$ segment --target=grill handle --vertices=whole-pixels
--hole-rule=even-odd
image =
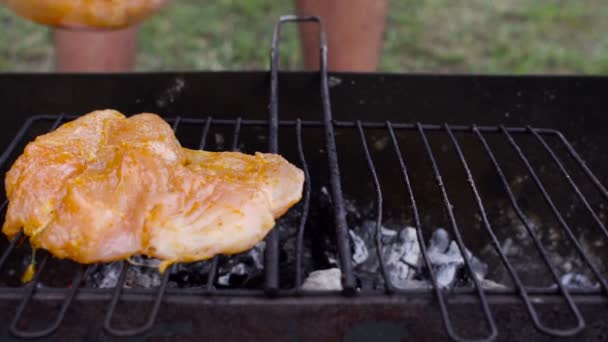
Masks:
[[[271,79],[269,143],[269,149],[272,154],[278,152],[278,142],[277,138],[278,126],[278,84],[279,62],[279,38],[282,25],[289,22],[313,22],[319,25],[320,59],[320,93],[322,101],[323,118],[331,188],[334,207],[334,221],[336,232],[339,261],[342,277],[343,295],[353,295],[356,291],[356,283],[353,268],[344,201],[341,182],[331,106],[328,81],[327,62],[327,41],[323,23],[319,16],[307,16],[287,15],[281,16],[275,27],[272,43],[271,54]],[[266,291],[271,293],[278,291],[278,245],[279,239],[278,232],[275,228],[268,237],[265,257],[266,281]]]

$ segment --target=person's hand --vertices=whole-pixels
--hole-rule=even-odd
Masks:
[[[137,24],[166,4],[170,0],[0,0],[5,5],[19,15],[38,23],[59,28],[76,29],[118,29]]]

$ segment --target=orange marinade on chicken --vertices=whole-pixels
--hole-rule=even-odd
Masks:
[[[47,249],[56,257],[71,259],[81,263],[105,262],[124,259],[136,254],[142,254],[169,262],[187,262],[207,259],[219,254],[231,254],[245,251],[264,238],[274,224],[274,220],[301,199],[304,178],[302,171],[278,155],[258,153],[253,155],[231,152],[211,152],[190,150],[181,147],[169,125],[156,114],[140,114],[127,118],[116,111],[107,110],[93,112],[61,126],[57,130],[39,137],[28,145],[6,175],[5,181],[9,206],[2,232],[11,239],[23,229],[34,247]]]

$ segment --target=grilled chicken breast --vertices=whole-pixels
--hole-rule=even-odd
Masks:
[[[300,199],[304,180],[303,172],[278,155],[258,153],[252,156],[240,153],[195,151],[182,148],[167,123],[155,114],[141,114],[126,118],[118,112],[109,110],[94,112],[64,125],[30,143],[8,172],[5,181],[9,205],[3,231],[10,239],[22,229],[33,246],[43,248],[60,258],[69,258],[81,263],[103,262],[124,259],[136,254],[142,254],[169,262],[204,260],[218,254],[230,254],[245,251],[261,240],[274,225],[274,220]]]

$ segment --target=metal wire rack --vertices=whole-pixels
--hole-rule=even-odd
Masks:
[[[271,91],[269,120],[198,118],[176,117],[166,119],[177,133],[184,126],[200,128],[200,149],[205,149],[211,127],[232,127],[231,150],[238,150],[242,128],[266,128],[268,133],[268,152],[281,153],[278,135],[282,129],[294,129],[298,159],[295,163],[304,170],[306,181],[297,230],[294,282],[293,288],[285,289],[280,285],[279,244],[281,237],[277,228],[267,237],[264,264],[265,277],[263,289],[219,289],[215,286],[220,258],[212,259],[206,287],[184,289],[167,287],[169,277],[175,269],[175,265],[162,275],[160,287],[148,289],[123,289],[129,263],[123,262],[117,285],[112,289],[89,289],[83,286],[83,282],[97,266],[79,267],[72,281],[73,287],[61,289],[39,288],[40,276],[46,270],[50,256],[45,253],[39,261],[37,271],[31,282],[22,287],[0,287],[0,293],[20,301],[9,331],[18,338],[35,338],[47,336],[56,331],[79,292],[103,293],[110,296],[104,323],[105,330],[113,336],[132,336],[141,334],[153,327],[164,299],[169,295],[195,294],[205,296],[229,296],[298,297],[305,301],[307,296],[321,293],[304,291],[301,287],[305,275],[302,267],[304,232],[309,214],[312,188],[302,133],[309,128],[323,129],[332,202],[339,268],[342,273],[342,292],[326,292],[324,295],[362,296],[412,296],[420,292],[397,288],[392,284],[381,252],[377,255],[384,284],[383,291],[361,291],[358,287],[352,259],[338,154],[336,130],[356,131],[375,191],[376,225],[375,229],[377,252],[381,246],[380,232],[383,219],[383,194],[378,169],[384,167],[374,162],[374,154],[368,145],[367,130],[374,130],[388,137],[402,176],[401,187],[409,199],[418,241],[426,241],[417,200],[421,195],[414,192],[412,184],[416,181],[408,170],[408,157],[400,147],[398,132],[416,133],[423,143],[423,152],[432,170],[434,181],[449,219],[450,229],[461,252],[465,250],[462,232],[457,223],[449,192],[444,182],[446,173],[441,170],[430,142],[430,133],[447,136],[464,171],[469,188],[475,200],[483,228],[512,281],[515,288],[509,294],[520,298],[530,318],[537,329],[551,336],[572,336],[583,330],[586,324],[573,296],[577,292],[562,284],[556,266],[548,256],[546,248],[521,207],[503,170],[500,156],[495,153],[488,141],[489,136],[500,138],[507,142],[521,161],[564,233],[600,285],[600,289],[583,293],[605,296],[608,294],[608,282],[598,266],[585,250],[549,194],[542,178],[529,161],[525,150],[514,138],[520,136],[533,137],[550,157],[557,171],[568,183],[572,191],[582,203],[603,237],[608,238],[608,232],[603,221],[584,192],[577,184],[558,155],[547,141],[548,137],[556,138],[603,197],[608,200],[608,192],[564,136],[558,131],[544,128],[462,125],[431,125],[419,123],[336,121],[332,117],[327,68],[327,46],[321,21],[315,17],[286,16],[280,19],[273,36],[271,55]],[[480,195],[477,183],[457,134],[464,134],[475,138],[489,160],[511,205],[525,228],[557,287],[552,290],[535,290],[525,285],[500,243],[486,211],[487,204]],[[279,36],[281,27],[285,22],[306,21],[316,22],[320,28],[320,53],[321,63],[320,78],[323,115],[321,120],[279,120]],[[486,325],[486,333],[474,340],[494,340],[498,334],[489,298],[496,294],[505,294],[503,290],[484,289],[470,265],[470,257],[465,257],[465,267],[474,284],[472,289],[448,292],[439,287],[434,272],[429,273],[432,289],[448,335],[456,341],[468,341],[472,338],[462,336],[452,322],[448,297],[460,293],[475,294]],[[63,303],[46,328],[39,330],[24,330],[19,327],[25,311],[39,293],[50,293],[62,298]],[[152,306],[143,325],[126,329],[113,327],[113,316],[120,308],[124,292],[152,297]],[[571,314],[572,324],[562,328],[551,327],[544,323],[536,309],[534,295],[549,294],[561,298]],[[50,130],[75,117],[64,115],[45,115],[29,118],[0,157],[0,166],[4,166],[18,151],[28,133],[36,123],[50,123]],[[21,233],[11,241],[0,257],[0,271],[24,237]],[[425,243],[420,243],[423,266],[432,269]],[[6,211],[6,199],[1,208]]]

